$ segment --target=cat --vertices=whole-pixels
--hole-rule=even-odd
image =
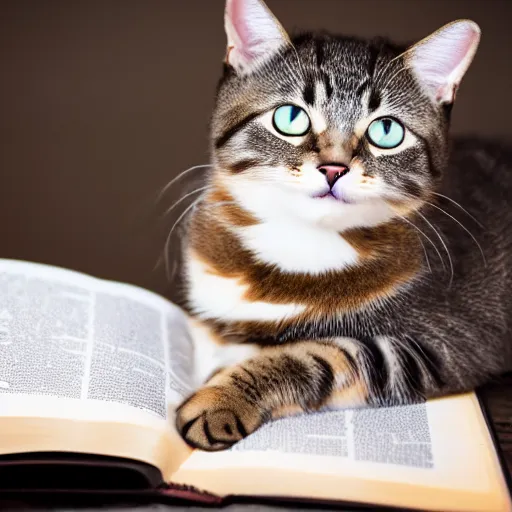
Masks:
[[[211,124],[211,166],[205,190],[189,218],[184,248],[186,304],[194,340],[197,390],[176,409],[176,428],[191,447],[210,451],[226,449],[274,418],[328,409],[409,404],[440,396],[470,391],[512,368],[512,276],[511,154],[509,149],[474,139],[449,140],[450,115],[459,85],[476,52],[480,38],[479,25],[469,20],[454,21],[413,45],[403,47],[381,38],[365,40],[322,33],[304,33],[290,38],[262,0],[226,0],[225,23],[228,45]]]

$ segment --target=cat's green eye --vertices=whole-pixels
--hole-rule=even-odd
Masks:
[[[310,130],[310,120],[304,109],[294,105],[284,105],[279,107],[274,111],[273,118],[273,125],[277,132],[286,136],[303,136]]]
[[[399,122],[392,118],[388,117],[384,117],[374,120],[368,127],[366,136],[371,143],[379,148],[388,149],[396,148],[403,142],[405,134],[404,127]]]

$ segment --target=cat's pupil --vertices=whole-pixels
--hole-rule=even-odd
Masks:
[[[381,122],[383,123],[383,128],[386,135],[388,135],[391,129],[392,121],[389,119],[385,119]]]
[[[290,123],[294,121],[299,114],[300,114],[301,110],[300,108],[296,106],[292,106],[290,109]]]

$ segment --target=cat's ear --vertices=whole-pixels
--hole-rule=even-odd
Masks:
[[[228,42],[227,46],[226,63],[233,67],[237,72],[242,73],[250,71],[253,67],[285,45],[290,44],[288,36],[280,24],[270,11],[262,0],[226,0],[225,13],[225,29]]]
[[[471,20],[460,20],[446,25],[410,48],[404,55],[406,61],[420,83],[435,102],[441,104],[448,104],[453,103],[459,84],[470,65],[476,52],[480,39],[480,27]]]

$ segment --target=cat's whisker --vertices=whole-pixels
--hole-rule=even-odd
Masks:
[[[440,207],[432,203],[425,201],[425,203],[436,209],[440,211],[446,215],[459,225],[460,227],[466,231],[466,232],[472,239],[479,249],[485,266],[487,266],[487,264],[484,252],[480,244],[475,237],[460,221]]]
[[[171,211],[183,201],[187,198],[193,195],[208,189],[209,187],[210,186],[205,186],[194,190],[186,194],[176,201],[165,211],[164,215],[168,215]]]
[[[238,205],[239,203],[235,201],[221,201],[219,202],[210,203],[206,206],[209,208],[210,207],[215,207],[227,205],[227,204]]]
[[[152,272],[155,272],[162,262],[163,260],[163,252],[158,258],[152,270]]]
[[[472,239],[477,246],[480,252],[485,266],[487,266],[487,263],[484,252],[480,244],[476,238],[470,230],[465,226],[456,218],[437,205],[428,201],[424,200],[423,202],[428,205],[440,211],[451,219],[458,224],[461,228],[465,230]],[[433,194],[450,200],[470,217],[482,228],[485,228],[481,223],[468,212],[459,204],[453,200],[444,195],[433,192]],[[402,193],[406,196],[415,199],[412,195],[406,193]]]
[[[430,263],[427,251],[425,246],[419,235],[417,235],[419,241],[422,247],[425,257],[428,268],[430,273],[432,273],[432,269]]]
[[[176,201],[164,214],[164,216],[169,214],[174,208],[187,198],[197,193],[207,189],[209,187],[202,187],[199,189],[197,189],[188,193]],[[153,273],[160,266],[165,256],[168,252],[167,245],[168,242],[166,240],[166,249],[164,249],[164,253],[159,257],[155,264],[153,268]],[[166,274],[169,279],[168,265],[169,267],[168,262],[164,262],[166,263]]]
[[[441,262],[443,266],[443,268],[446,268],[444,260],[439,250],[433,241],[417,226],[411,221],[405,217],[398,215],[398,217],[410,225],[426,238],[427,240],[433,247],[437,253]],[[430,263],[429,261],[429,267],[431,271]]]
[[[180,173],[167,184],[163,188],[158,195],[156,201],[158,203],[169,189],[173,186],[172,185],[185,175],[195,170],[203,168],[214,167],[210,164],[203,164],[199,165],[195,165],[185,170]]]
[[[173,233],[175,229],[184,218],[202,199],[202,197],[200,197],[195,200],[189,205],[187,207],[180,215],[173,225],[166,239],[164,247],[165,257],[165,262],[166,274],[169,281],[173,278],[169,271],[169,255],[170,241]]]
[[[484,225],[479,222],[476,218],[457,202],[451,198],[445,195],[439,193],[433,192],[431,192],[435,195],[443,198],[449,201],[455,205],[459,208],[465,213],[473,220],[483,229],[484,229]]]
[[[207,211],[210,209],[214,209],[222,206],[229,205],[238,205],[240,204],[235,201],[221,201],[223,202],[210,203],[206,205],[205,206],[205,210]]]
[[[430,227],[434,232],[441,242],[445,250],[449,260],[450,270],[451,273],[448,287],[450,288],[452,284],[454,276],[454,268],[452,259],[448,248],[445,242],[439,232],[435,228],[431,222],[420,212],[416,210],[416,212]]]

